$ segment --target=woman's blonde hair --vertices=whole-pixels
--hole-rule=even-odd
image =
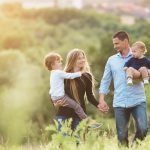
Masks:
[[[93,79],[93,76],[90,70],[90,69],[85,53],[83,50],[79,49],[76,48],[76,49],[71,50],[68,54],[66,60],[66,64],[64,70],[64,71],[69,72],[74,72],[74,67],[78,58],[80,55],[80,54],[84,54],[83,55],[85,58],[85,64],[83,68],[82,67],[80,71],[86,72],[91,74],[91,75]],[[77,90],[77,85],[75,84],[75,80],[69,80],[70,84],[69,87],[70,85],[70,90],[72,93],[75,100],[79,103],[80,103],[80,101]]]
[[[138,41],[134,43],[133,42],[132,47],[136,47],[135,46],[142,50],[144,54],[147,52],[146,46],[144,42],[140,41]]]
[[[83,68],[82,67],[80,71],[89,72],[90,72],[90,68],[88,63],[87,60],[86,56],[83,50],[79,49],[74,49],[70,51],[67,56],[66,60],[66,64],[64,70],[67,72],[73,72],[74,67],[78,58],[80,54],[84,54],[83,55],[85,58],[85,66]]]

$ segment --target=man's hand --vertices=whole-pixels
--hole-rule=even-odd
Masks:
[[[129,67],[124,67],[123,69],[125,72],[128,68]]]

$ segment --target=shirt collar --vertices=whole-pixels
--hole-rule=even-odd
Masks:
[[[129,51],[126,57],[125,58],[132,56],[132,52],[130,48]],[[119,53],[121,52],[117,53],[117,56],[122,57],[121,53]]]

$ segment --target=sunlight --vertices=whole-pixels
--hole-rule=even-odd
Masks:
[[[15,2],[21,2],[23,0],[0,0],[0,3],[9,3],[12,2],[10,3]]]
[[[102,82],[105,66],[116,52],[113,47],[112,39],[113,35],[116,31],[125,30],[131,37],[131,44],[138,40],[143,41],[148,49],[150,46],[150,5],[149,0],[130,0],[131,1],[136,1],[134,7],[127,7],[129,0],[43,0],[0,0],[0,89],[0,150],[24,150],[28,149],[33,150],[39,149],[44,150],[59,150],[57,149],[74,150],[126,150],[128,149],[118,147],[118,143],[116,129],[116,122],[113,107],[113,97],[116,92],[112,82],[110,88],[110,92],[105,99],[109,106],[109,112],[103,113],[98,108],[87,103],[94,100],[94,104],[97,105],[95,101],[99,99],[99,86]],[[56,127],[57,124],[55,120],[57,112],[59,112],[59,107],[55,108],[50,98],[49,92],[50,86],[50,71],[45,69],[43,61],[45,55],[50,52],[54,52],[59,53],[67,64],[69,51],[75,48],[83,49],[86,53],[91,70],[95,83],[95,88],[92,88],[92,81],[89,82],[91,85],[87,87],[87,81],[93,77],[85,72],[85,75],[86,79],[78,78],[77,81],[81,81],[75,88],[75,93],[79,90],[83,93],[82,98],[82,102],[86,108],[88,116],[92,118],[98,123],[103,123],[103,126],[98,130],[87,132],[87,124],[83,124],[74,133],[66,122],[66,129],[64,126],[59,133]],[[150,131],[143,142],[137,141],[138,145],[134,145],[128,150],[140,150],[149,149],[150,141]],[[118,72],[118,63],[123,70],[125,59],[109,65],[108,70],[110,74],[116,76]],[[147,108],[148,118],[150,118],[150,83],[145,89],[145,96],[147,99]],[[122,69],[121,75],[124,74],[123,78],[115,79],[120,81],[119,88],[130,93],[132,97],[136,94],[124,87],[122,89],[122,84],[126,83],[125,79],[126,75]],[[133,122],[129,122],[129,144],[131,143],[135,126]],[[71,117],[76,112],[70,111],[66,108],[60,111],[64,117]],[[128,98],[126,103],[137,102],[133,100],[129,101],[130,95],[123,99]],[[74,88],[68,85],[64,90],[72,89],[74,94]],[[150,51],[148,51],[145,56],[150,58]],[[137,83],[132,88],[139,90]],[[71,84],[76,86],[76,82],[66,82]],[[143,94],[143,89],[136,96]],[[119,2],[125,1],[124,5]],[[117,66],[115,69],[110,67]],[[123,93],[120,90],[119,95]],[[95,93],[95,99],[93,96]],[[110,6],[110,1],[112,2]],[[150,126],[150,121],[148,125]]]

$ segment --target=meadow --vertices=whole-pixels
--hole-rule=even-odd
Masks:
[[[57,150],[58,149],[73,150],[77,149],[106,150],[128,149],[124,147],[118,147],[114,119],[114,115],[112,107],[113,87],[111,85],[111,90],[106,99],[111,109],[108,114],[104,114],[89,104],[87,104],[87,112],[91,117],[104,124],[100,130],[87,132],[86,126],[84,123],[79,127],[81,131],[79,137],[81,142],[77,147],[74,135],[65,137],[60,133],[57,132],[54,120],[57,111],[54,107],[48,95],[49,87],[49,72],[44,68],[43,63],[44,55],[51,51],[55,51],[60,53],[64,59],[69,51],[74,48],[81,48],[86,52],[90,66],[96,81],[95,92],[96,98],[98,98],[98,88],[103,72],[105,64],[109,56],[116,53],[112,44],[112,37],[113,33],[119,30],[124,30],[128,32],[130,36],[130,42],[131,44],[137,40],[142,40],[146,45],[148,50],[147,57],[150,57],[150,31],[150,22],[146,20],[137,18],[135,24],[130,26],[125,25],[120,23],[120,17],[113,14],[102,14],[92,10],[60,9],[50,9],[46,8],[40,9],[25,9],[17,4],[6,4],[0,6],[0,69],[1,67],[0,79],[0,149],[16,150],[25,149]],[[137,144],[130,145],[129,149],[142,150],[141,149],[149,150],[150,138],[149,133],[144,142],[138,141]],[[150,86],[146,86],[145,90],[147,99],[148,119],[150,115]],[[130,129],[130,139],[132,139],[134,131],[134,124],[131,118]],[[68,124],[64,126],[64,130],[72,134]]]

